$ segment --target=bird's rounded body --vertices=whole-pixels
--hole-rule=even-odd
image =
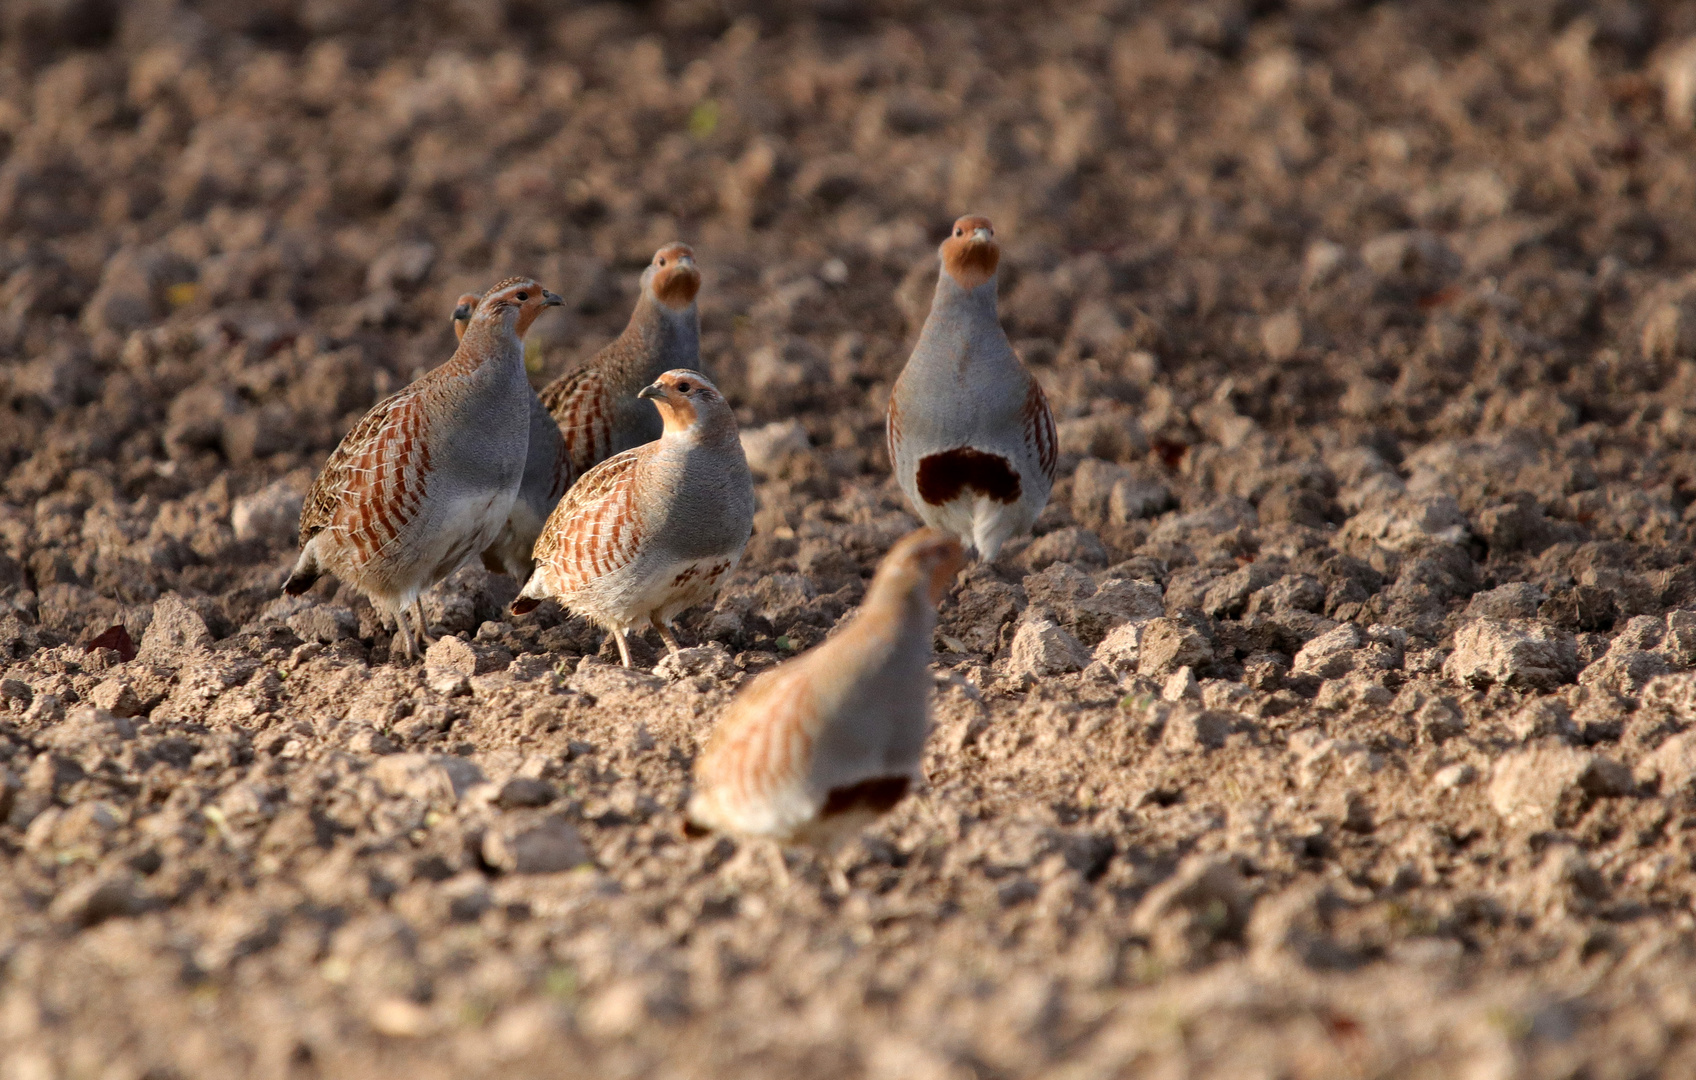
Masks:
[[[535,548],[536,567],[513,609],[521,614],[543,598],[553,598],[613,632],[628,666],[625,633],[656,627],[674,648],[668,625],[679,612],[711,598],[737,566],[751,532],[754,504],[752,481],[728,406],[705,378],[694,372],[665,372],[647,392],[666,413],[666,427],[659,439],[611,457],[589,470],[567,493],[549,519]]]
[[[699,319],[695,298],[701,280],[689,246],[675,242],[658,250],[643,274],[639,299],[624,331],[583,366],[557,378],[539,393],[541,403],[558,424],[569,466],[566,481],[568,485],[611,456],[659,439],[664,425],[654,407],[636,395],[670,369],[700,370]]]
[[[862,828],[899,801],[921,776],[922,751],[929,729],[931,639],[937,604],[961,563],[960,543],[938,530],[921,529],[900,541],[882,563],[862,607],[847,627],[811,651],[761,676],[737,699],[715,729],[695,768],[696,790],[687,807],[688,817],[698,827],[745,836],[797,841],[828,846]]]
[[[531,572],[533,546],[547,518],[569,485],[571,473],[559,427],[525,379],[528,402],[528,436],[524,469],[517,495],[504,525],[491,543],[483,549],[482,562],[491,571],[510,575],[522,582]],[[480,298],[477,294],[464,294],[459,298],[452,318],[456,336],[461,339]]]
[[[422,645],[423,628],[407,629],[404,613],[416,606],[421,593],[483,551],[502,531],[518,495],[528,453],[530,393],[523,366],[521,332],[543,307],[557,305],[558,298],[527,279],[512,279],[491,290],[452,359],[372,408],[334,450],[308,495],[301,517],[302,552],[284,588],[298,595],[326,571],[366,593],[373,603],[396,618],[410,654]]]
[[[891,394],[887,417],[887,438],[892,467],[906,497],[924,523],[954,535],[976,548],[981,558],[992,562],[1007,539],[1030,529],[1050,496],[1057,460],[1057,440],[1052,414],[1039,384],[1016,355],[997,317],[994,241],[979,241],[989,253],[975,251],[971,237],[957,235],[967,224],[987,232],[988,222],[964,217],[956,225],[957,234],[944,244],[943,263],[931,309],[916,345]]]

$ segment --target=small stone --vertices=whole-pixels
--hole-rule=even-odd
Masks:
[[[589,861],[588,851],[574,828],[564,821],[551,820],[543,824],[512,834],[493,829],[484,834],[482,849],[483,859],[490,865],[508,873],[527,874],[557,873],[572,869]]]
[[[117,717],[135,717],[142,713],[142,702],[127,680],[119,678],[109,678],[94,687],[89,693],[88,701],[96,707]]]
[[[710,642],[705,645],[683,649],[675,654],[668,652],[654,669],[654,674],[673,681],[690,676],[699,676],[717,680],[731,678],[736,671],[734,658],[727,648],[716,642]]]
[[[73,886],[58,895],[49,906],[49,915],[57,921],[79,928],[87,928],[116,917],[125,917],[141,913],[148,904],[132,872],[96,876]]]
[[[1095,533],[1083,527],[1073,526],[1054,531],[1036,539],[1024,551],[1023,558],[1027,566],[1035,572],[1057,562],[1101,568],[1107,565],[1109,557],[1106,547]]]
[[[197,612],[176,593],[168,593],[153,604],[152,619],[142,637],[137,656],[143,662],[173,661],[180,663],[182,653],[209,649],[214,640],[205,622]]]
[[[441,672],[452,672],[467,678],[503,670],[511,664],[513,658],[511,652],[501,646],[486,642],[469,642],[457,637],[443,637],[430,646],[425,656],[426,669]]]
[[[1213,646],[1202,633],[1186,622],[1168,618],[1156,618],[1144,624],[1139,651],[1138,674],[1161,681],[1183,666],[1201,668],[1213,660]]]
[[[1443,767],[1432,776],[1432,785],[1436,790],[1443,791],[1453,790],[1471,783],[1476,779],[1477,771],[1472,765],[1465,763],[1456,763]]]
[[[798,419],[792,419],[779,421],[757,428],[743,430],[740,434],[741,445],[751,471],[759,475],[768,476],[774,474],[788,456],[795,453],[807,453],[811,448],[805,427]]]
[[[1639,771],[1646,780],[1659,780],[1661,795],[1669,796],[1687,791],[1696,779],[1696,730],[1689,730],[1670,737],[1644,759]]]
[[[1300,348],[1303,336],[1302,324],[1298,313],[1293,309],[1286,309],[1264,319],[1261,325],[1261,344],[1268,358],[1275,362],[1282,362],[1291,358]]]
[[[1469,617],[1504,620],[1513,619],[1528,619],[1536,617],[1539,606],[1547,599],[1547,595],[1535,585],[1527,582],[1514,582],[1487,591],[1476,593],[1469,602],[1466,613]]]
[[[647,1009],[645,996],[640,985],[633,981],[625,981],[616,984],[603,991],[585,1006],[578,1015],[585,1031],[593,1036],[605,1039],[619,1038],[635,1032],[645,1021]]]
[[[1166,720],[1162,736],[1162,745],[1172,752],[1187,753],[1217,749],[1223,746],[1230,734],[1243,726],[1243,718],[1234,713],[1202,709],[1191,703],[1184,703],[1174,708]]]
[[[1453,496],[1439,495],[1425,498],[1403,497],[1389,504],[1364,510],[1347,521],[1339,535],[1344,542],[1371,543],[1401,551],[1409,551],[1436,543],[1465,544],[1471,534],[1466,518]]]
[[[1115,628],[1103,638],[1094,651],[1094,661],[1103,665],[1116,676],[1121,677],[1136,672],[1139,663],[1140,645],[1144,623],[1126,623]]]
[[[526,777],[512,777],[501,788],[496,802],[502,809],[531,808],[545,806],[554,801],[558,796],[556,789],[550,784],[538,779]]]
[[[1516,711],[1506,722],[1509,729],[1521,742],[1551,736],[1570,740],[1577,734],[1568,702],[1556,697],[1546,697],[1529,702]]]
[[[1181,667],[1168,678],[1162,689],[1162,699],[1171,702],[1175,702],[1188,699],[1195,700],[1200,698],[1200,688],[1192,669],[1188,665]]]
[[[25,719],[34,723],[43,724],[56,722],[64,718],[64,707],[58,695],[50,693],[44,693],[36,696],[25,711]]]
[[[1539,745],[1510,753],[1496,762],[1489,788],[1490,803],[1509,824],[1536,829],[1565,828],[1576,822],[1596,798],[1613,797],[1627,793],[1632,785],[1630,773],[1620,763],[1565,746]]]
[[[290,629],[305,642],[317,642],[330,645],[342,639],[358,637],[359,632],[359,619],[350,609],[338,605],[318,604],[291,616],[285,621]]]
[[[17,711],[27,711],[34,699],[34,692],[27,682],[14,678],[0,679],[0,707]]]
[[[391,737],[370,727],[361,727],[349,737],[348,748],[352,753],[382,755],[394,753],[398,748]]]
[[[1311,675],[1329,679],[1335,679],[1355,669],[1354,652],[1364,647],[1367,641],[1365,633],[1360,627],[1352,623],[1344,623],[1306,643],[1295,655],[1292,666],[1292,673],[1298,675]]]
[[[423,802],[445,802],[451,805],[475,784],[485,782],[482,772],[473,762],[456,756],[409,753],[383,756],[372,766],[370,774],[387,794],[417,799]]]
[[[278,480],[259,492],[236,500],[231,507],[230,522],[233,534],[238,541],[259,540],[278,543],[288,541],[297,527],[304,501],[303,495],[289,480]]]
[[[434,1017],[427,1008],[406,998],[394,997],[383,997],[372,1003],[367,1014],[368,1021],[373,1029],[380,1034],[394,1038],[419,1038],[431,1034],[437,1026]]]
[[[1079,671],[1090,662],[1090,655],[1071,633],[1039,609],[1029,609],[1012,642],[1010,665],[1013,676],[1028,675],[1038,677]]]
[[[1584,668],[1578,675],[1580,685],[1602,689],[1624,698],[1635,698],[1653,678],[1671,673],[1671,665],[1662,653],[1621,646],[1618,639],[1602,658]]]
[[[1495,684],[1524,689],[1548,689],[1572,681],[1578,674],[1577,644],[1570,633],[1541,625],[1524,626],[1491,619],[1479,619],[1465,624],[1456,632],[1453,651],[1444,666],[1445,673],[1456,680],[1477,687]]]

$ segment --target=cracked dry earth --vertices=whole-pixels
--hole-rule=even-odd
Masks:
[[[635,6],[279,1],[258,5],[19,0],[0,11],[0,1068],[4,1080],[268,1077],[1637,1077],[1696,1073],[1696,570],[1690,566],[1696,489],[1696,11],[1670,2],[1178,3],[771,5],[665,0]],[[582,361],[620,328],[651,250],[682,237],[703,263],[704,363],[736,405],[759,482],[756,532],[733,585],[684,621],[681,663],[644,641],[630,673],[597,631],[552,605],[509,620],[514,581],[466,569],[427,598],[439,642],[423,664],[400,663],[370,606],[332,582],[282,598],[302,491],[337,439],[373,401],[449,355],[452,298],[523,271],[568,297],[531,335],[538,383]],[[880,412],[927,303],[940,230],[966,210],[991,215],[1005,244],[1002,317],[1060,416],[1063,475],[1034,535],[965,574],[941,611],[927,783],[843,857],[846,895],[809,855],[790,853],[786,888],[760,849],[681,835],[689,765],[717,716],[749,676],[821,640],[853,610],[882,551],[913,524],[887,474]]]

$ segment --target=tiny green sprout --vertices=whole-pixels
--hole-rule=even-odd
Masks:
[[[551,997],[561,1000],[570,1000],[576,996],[578,989],[578,979],[574,968],[568,965],[553,967],[546,974],[544,980],[544,990]]]
[[[792,650],[794,646],[791,640],[786,634],[777,638],[775,643],[778,650],[786,652]]]
[[[688,130],[691,136],[698,140],[704,140],[712,136],[718,125],[720,118],[720,108],[716,100],[708,98],[698,103],[691,112],[688,121]]]

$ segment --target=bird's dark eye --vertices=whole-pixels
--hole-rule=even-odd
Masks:
[[[528,293],[525,291],[521,291],[516,294],[516,299],[521,302],[527,301],[529,297]]]
[[[692,385],[685,382],[686,383],[679,383],[678,388],[680,392],[686,395],[690,393],[695,389]]]
[[[660,267],[665,267],[667,264],[667,258],[661,257],[656,260],[656,265]]]
[[[955,237],[962,237],[964,234],[964,229],[957,227],[954,231]]]

